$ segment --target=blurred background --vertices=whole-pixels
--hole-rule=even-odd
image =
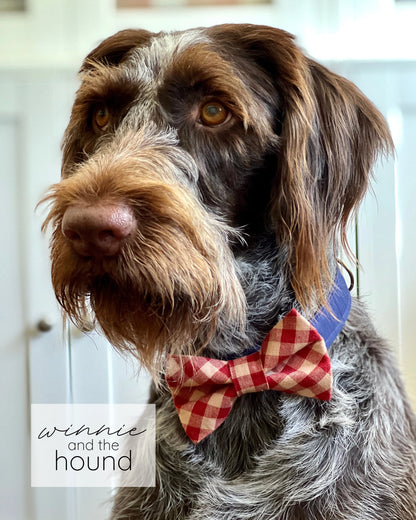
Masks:
[[[365,200],[356,224],[351,231],[350,244],[361,262],[357,286],[358,296],[366,302],[378,328],[396,350],[412,400],[416,403],[416,304],[416,168],[413,156],[416,146],[416,0],[0,0],[0,207],[2,228],[0,280],[0,520],[100,520],[107,517],[109,489],[30,488],[30,403],[138,403],[147,401],[149,379],[145,374],[113,352],[106,342],[93,331],[87,335],[71,326],[65,328],[51,289],[47,240],[39,231],[45,213],[34,208],[49,184],[58,181],[60,173],[60,144],[78,83],[77,74],[82,58],[102,39],[119,29],[139,27],[154,31],[179,29],[228,22],[248,22],[277,26],[295,34],[301,47],[312,57],[355,82],[375,103],[388,119],[396,145],[396,158],[378,165],[373,192]]]

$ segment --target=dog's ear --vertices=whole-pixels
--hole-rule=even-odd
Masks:
[[[350,217],[354,214],[367,189],[373,166],[379,154],[389,154],[393,149],[393,144],[387,124],[382,115],[355,85],[302,55],[298,68],[298,83],[290,84],[291,93],[284,100],[279,166],[272,206],[272,215],[274,219],[278,238],[291,245],[292,283],[299,301],[304,307],[312,302],[323,303],[326,287],[332,282],[328,264],[328,254],[336,253],[339,242],[348,254],[347,229]]]
[[[392,139],[383,116],[355,85],[311,60],[296,46],[292,35],[275,28],[249,25],[223,25],[227,40],[265,71],[276,91],[276,101],[279,120],[275,126],[280,141],[276,160],[278,169],[273,190],[270,214],[278,242],[289,248],[289,266],[292,283],[298,300],[304,308],[323,303],[328,286],[332,284],[328,257],[339,242],[348,250],[346,232],[348,221],[365,193],[373,165],[378,155],[390,153],[393,149]]]
[[[81,72],[88,70],[90,63],[103,63],[107,65],[118,65],[122,60],[126,53],[132,49],[143,45],[147,43],[153,35],[149,31],[138,29],[139,30],[130,29],[122,30],[101,42],[85,59],[81,69]]]

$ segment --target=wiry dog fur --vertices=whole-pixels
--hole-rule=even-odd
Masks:
[[[393,148],[384,118],[354,85],[304,56],[287,33],[270,27],[227,25],[169,34],[153,34],[140,30],[123,31],[102,42],[86,59],[81,70],[81,83],[64,140],[62,179],[46,197],[53,204],[45,225],[52,224],[52,276],[57,298],[71,319],[81,323],[90,307],[106,336],[117,348],[132,351],[156,378],[152,400],[157,406],[157,484],[155,488],[123,488],[116,494],[112,520],[407,520],[416,519],[416,425],[389,348],[377,334],[360,302],[354,300],[350,317],[330,350],[335,385],[330,403],[270,391],[242,396],[223,425],[198,445],[193,445],[182,430],[163,376],[166,352],[198,353],[217,358],[238,354],[262,341],[266,333],[294,306],[310,318],[324,302],[335,273],[337,253],[345,241],[346,223],[364,195],[375,158]],[[135,223],[116,255],[80,255],[61,228],[71,207],[82,212],[86,208],[127,207]],[[209,124],[201,118],[201,108],[208,102],[219,102],[227,118],[219,124]]]

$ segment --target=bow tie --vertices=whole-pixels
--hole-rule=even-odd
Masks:
[[[196,444],[213,432],[226,420],[237,398],[244,394],[272,390],[328,401],[330,399],[332,386],[332,374],[331,365],[327,350],[343,326],[349,314],[351,302],[351,298],[342,275],[338,272],[333,289],[328,300],[332,313],[323,307],[312,321],[313,325],[293,309],[272,329],[263,342],[261,348],[240,358],[228,360],[220,360],[197,356],[169,355],[166,370],[166,380],[173,397],[179,418],[188,437]]]
[[[331,395],[332,377],[331,366],[324,340],[319,333],[293,308],[268,334],[259,351],[235,360],[226,361],[194,356],[170,356],[167,365],[167,383],[172,393],[179,417],[188,436],[194,443],[198,443],[222,424],[229,414],[236,399],[243,394],[268,390],[275,390],[328,401]]]

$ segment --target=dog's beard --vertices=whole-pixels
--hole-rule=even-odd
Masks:
[[[50,214],[55,227],[51,243],[52,273],[52,283],[59,302],[68,316],[78,327],[82,328],[87,314],[92,312],[105,335],[116,348],[133,352],[150,372],[156,376],[162,368],[164,355],[168,352],[197,353],[212,337],[215,333],[219,320],[226,320],[232,327],[241,328],[245,320],[245,298],[236,272],[235,263],[227,241],[229,230],[215,218],[197,208],[185,207],[185,211],[174,210],[175,218],[166,218],[172,199],[170,191],[164,202],[164,219],[153,210],[145,220],[142,215],[137,219],[144,224],[138,226],[134,237],[128,239],[118,256],[99,259],[78,256],[61,232],[62,212],[57,201]]]

